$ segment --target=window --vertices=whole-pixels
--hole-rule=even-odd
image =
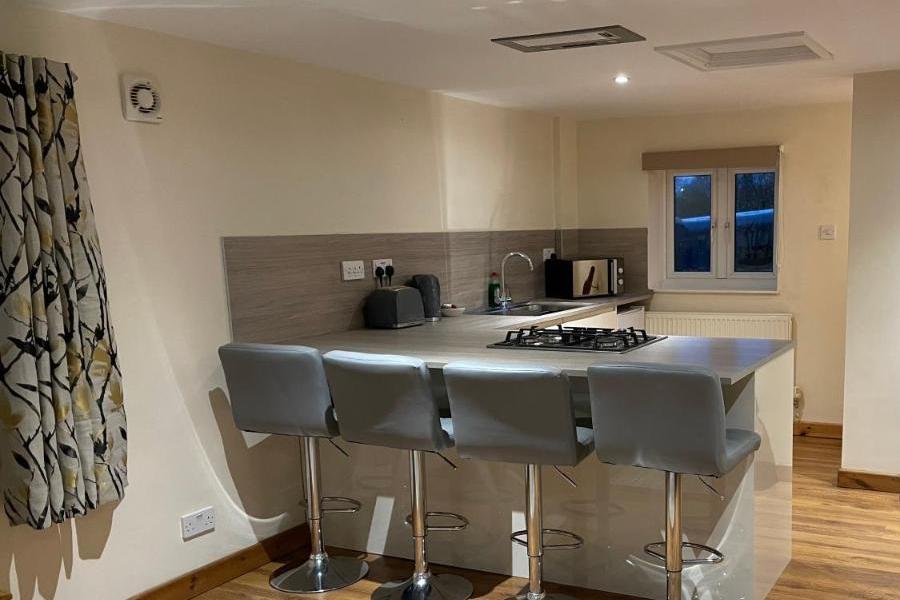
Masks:
[[[655,223],[651,223],[651,264],[655,255],[658,262],[655,271],[651,265],[651,287],[661,290],[720,291],[774,291],[777,287],[777,167],[751,167],[707,169],[651,171],[651,205],[656,207]]]

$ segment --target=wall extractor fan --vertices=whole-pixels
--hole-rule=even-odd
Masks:
[[[156,82],[148,78],[129,75],[124,75],[122,79],[122,93],[123,111],[125,119],[131,121],[151,123],[158,123],[162,122],[161,97]]]

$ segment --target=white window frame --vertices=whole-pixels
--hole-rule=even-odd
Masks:
[[[649,287],[656,291],[760,293],[773,293],[778,291],[778,273],[780,262],[781,209],[780,202],[780,168],[771,166],[731,168],[656,171],[650,171],[650,218],[648,235]],[[773,264],[773,272],[734,272],[734,243],[735,175],[743,173],[773,172],[775,173],[775,202]],[[710,272],[702,273],[674,272],[674,177],[687,175],[712,175],[711,243]]]
[[[780,219],[779,194],[779,173],[777,168],[755,168],[744,167],[727,169],[727,183],[728,187],[727,198],[727,221],[725,222],[726,234],[728,236],[726,266],[727,264],[727,278],[750,279],[760,279],[769,281],[776,280],[779,262],[779,223]],[[773,247],[773,272],[738,272],[734,270],[735,226],[731,221],[735,216],[735,191],[735,176],[739,174],[770,172],[774,171],[775,179],[774,188],[775,192],[774,205],[775,213],[773,223],[774,228]]]
[[[666,250],[674,248],[674,225],[675,221],[674,208],[674,181],[676,177],[691,176],[710,176],[711,188],[711,233],[710,272],[675,272],[674,267],[674,252],[666,251],[666,279],[712,279],[717,277],[717,227],[719,177],[716,169],[708,169],[706,170],[687,170],[667,171],[665,209],[666,213],[665,240]]]

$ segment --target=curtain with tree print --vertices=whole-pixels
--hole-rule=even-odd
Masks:
[[[81,151],[78,120],[74,96],[74,75],[68,65],[42,59],[0,53],[0,318],[0,487],[5,511],[12,525],[25,524],[39,530],[88,512],[102,504],[122,498],[126,484],[126,422],[118,357],[108,310],[106,282]]]

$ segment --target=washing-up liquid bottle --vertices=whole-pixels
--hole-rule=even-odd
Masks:
[[[488,288],[488,303],[489,307],[496,307],[500,305],[500,294],[501,296],[499,277],[496,272],[492,272],[490,276]]]

